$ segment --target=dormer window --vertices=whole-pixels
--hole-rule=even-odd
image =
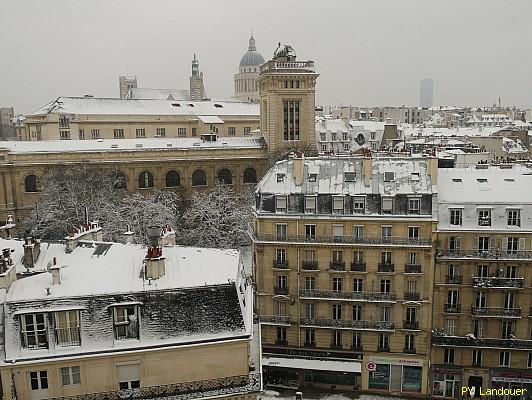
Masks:
[[[481,226],[491,226],[491,209],[482,209],[478,210],[478,225]]]
[[[58,345],[63,347],[72,346],[78,346],[81,344],[80,340],[79,317],[79,311],[74,310],[70,311],[54,312],[56,339]]]
[[[417,173],[412,173],[411,176],[411,180],[414,181],[419,181],[420,179],[420,174],[416,172]]]
[[[385,172],[384,175],[384,182],[390,182],[394,181],[394,172]]]
[[[286,212],[287,206],[287,200],[286,196],[276,196],[276,211],[279,212]]]
[[[138,305],[130,305],[126,306],[118,306],[114,307],[114,331],[115,339],[119,340],[132,339],[139,339],[138,310]]]
[[[412,198],[408,198],[408,213],[411,214],[420,214],[420,207],[421,199],[418,197],[410,197]]]
[[[344,181],[347,182],[355,182],[356,180],[356,173],[354,172],[345,172],[344,175]]]
[[[284,182],[285,174],[283,173],[277,173],[276,176],[276,181],[279,182]]]
[[[344,197],[342,196],[333,196],[333,213],[343,213],[344,211]]]
[[[305,199],[305,212],[308,213],[316,213],[316,197],[314,196],[306,196]]]
[[[33,314],[27,314],[21,315],[21,333],[22,347],[30,350],[47,349],[48,347],[48,339],[46,317],[45,319],[46,314],[42,313],[35,313]]]
[[[308,181],[311,182],[316,182],[317,180],[317,174],[316,174],[313,173],[308,175]]]
[[[387,198],[383,198],[382,201],[382,213],[389,214],[391,214],[393,211],[393,198],[389,197]]]
[[[365,212],[365,197],[354,197],[353,202],[353,212],[356,213],[364,214]]]

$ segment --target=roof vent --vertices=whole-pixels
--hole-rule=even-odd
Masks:
[[[202,143],[196,142],[192,144],[194,145],[193,146],[199,147],[201,144]]]
[[[277,172],[276,177],[277,182],[284,182],[285,174],[283,173],[278,173]]]
[[[384,175],[384,182],[390,182],[394,181],[394,172],[385,172]]]
[[[420,174],[417,172],[411,174],[411,180],[414,181],[419,181],[420,179]]]
[[[223,108],[223,105],[218,103],[214,103],[214,107],[219,108]]]
[[[355,182],[356,180],[356,173],[354,172],[345,172],[344,175],[344,181],[347,182]]]
[[[138,148],[142,148],[143,146],[143,144],[142,143],[139,143],[135,144],[135,147]]]
[[[462,183],[462,178],[452,178],[452,181],[455,183]]]
[[[177,103],[172,103],[170,104],[174,107],[181,107],[181,104]]]
[[[188,103],[187,106],[190,107],[194,107],[194,104],[190,103]]]
[[[166,147],[167,146],[169,148],[173,146],[172,143],[167,143]]]
[[[118,148],[118,144],[113,144],[112,143],[111,148],[116,148],[114,149]]]
[[[515,182],[515,179],[513,178],[504,178],[504,181],[509,182]]]
[[[102,143],[104,140],[100,138],[101,139],[97,139],[97,142]]]

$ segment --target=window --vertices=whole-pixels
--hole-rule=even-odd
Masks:
[[[362,306],[360,305],[353,305],[352,308],[352,317],[353,321],[358,321],[362,320]]]
[[[48,382],[47,371],[45,370],[43,371],[31,371],[30,374],[30,380],[31,390],[39,390],[48,389]]]
[[[134,389],[140,387],[140,364],[127,364],[117,366],[117,371],[118,385],[120,390]]]
[[[510,365],[510,352],[508,351],[501,351],[499,355],[499,366],[504,367],[509,367]]]
[[[420,202],[421,202],[420,198],[409,198],[408,201],[408,210],[409,214],[420,214]]]
[[[305,250],[305,260],[308,261],[312,261],[316,260],[315,250]]]
[[[308,213],[316,213],[316,197],[314,196],[306,196],[305,199],[305,212]]]
[[[392,213],[393,211],[393,198],[382,198],[382,213]]]
[[[333,196],[333,213],[343,213],[344,209],[344,198],[341,196]]]
[[[487,265],[478,265],[477,270],[477,277],[480,277],[485,278],[489,277],[489,266]]]
[[[342,291],[343,281],[343,279],[338,277],[334,277],[333,279],[332,277],[332,290],[335,291]]]
[[[167,188],[170,187],[179,187],[180,185],[180,176],[178,172],[174,170],[173,170],[166,172],[165,181],[165,185]]]
[[[320,132],[320,141],[326,141],[326,132]]]
[[[231,136],[235,136],[236,134],[236,128],[234,127],[228,127],[228,135]]]
[[[356,241],[360,241],[364,239],[364,226],[362,225],[356,225],[354,226],[353,227],[353,232],[354,240]]]
[[[517,266],[506,266],[506,278],[517,278]]]
[[[524,238],[510,237],[508,237],[508,238],[503,241],[506,241],[506,246],[502,246],[507,248],[506,249],[507,253],[511,254],[515,254],[520,250],[524,250],[525,240]]]
[[[91,138],[94,139],[99,139],[100,137],[100,130],[98,129],[92,129],[91,132]]]
[[[140,128],[136,129],[136,138],[145,138],[146,134],[145,136],[145,129],[143,128]]]
[[[355,349],[360,349],[362,348],[361,333],[362,332],[354,331],[352,334],[352,347]]]
[[[193,127],[192,129],[191,127],[191,136],[195,137],[196,135],[197,137],[197,128]]]
[[[277,277],[277,287],[283,289],[287,289],[288,287],[287,275],[280,275],[278,276]]]
[[[384,264],[391,264],[392,262],[392,253],[390,252],[381,252],[381,263]]]
[[[380,292],[383,293],[390,293],[391,287],[391,281],[388,279],[381,279],[380,282]]]
[[[461,249],[461,237],[451,236],[450,236],[448,240],[449,250],[456,251],[460,251]]]
[[[363,197],[354,197],[353,202],[353,212],[356,213],[364,214],[365,210],[365,198]]]
[[[117,139],[123,139],[124,137],[124,130],[122,129],[114,129],[114,138]]]
[[[336,330],[332,331],[332,339],[331,343],[332,347],[342,347],[342,332],[339,330]]]
[[[316,280],[315,277],[311,276],[307,276],[309,277],[305,277],[305,289],[308,290],[315,290],[316,284],[315,285]]]
[[[336,224],[332,226],[333,236],[333,241],[336,242],[342,242],[344,237],[344,229],[343,225],[336,225]]]
[[[225,168],[223,169],[221,169],[218,173],[218,182],[221,184],[228,184],[228,185],[232,184],[232,176],[231,171]]]
[[[406,334],[405,337],[405,350],[411,352],[415,351],[415,335],[411,334]]]
[[[310,225],[305,225],[305,231],[306,239],[309,240],[315,240],[316,236],[316,225],[312,225],[314,224]]]
[[[276,236],[277,240],[286,240],[287,236],[287,225],[285,224],[276,224]]]
[[[446,319],[445,330],[446,334],[449,336],[455,336],[456,334],[457,320],[453,318],[449,318],[451,319]]]
[[[70,140],[70,131],[60,131],[60,140]]]
[[[478,211],[478,225],[481,226],[491,226],[491,210],[489,209],[481,209],[479,210]]]
[[[391,307],[387,306],[383,306],[381,307],[380,308],[380,321],[390,321],[391,319]]]
[[[315,330],[311,328],[306,328],[305,331],[305,345],[314,345],[315,343]]]
[[[36,314],[27,314],[21,315],[21,332],[22,346],[31,350],[38,349],[48,349],[48,338],[45,317],[45,313],[38,313]]]
[[[337,137],[336,132],[331,132],[331,141],[337,141]]]
[[[287,314],[287,302],[285,301],[278,301],[277,304],[277,315],[280,316],[286,316]]]
[[[414,265],[418,265],[419,263],[419,257],[418,253],[417,253],[412,252],[408,253],[408,263]]]
[[[450,290],[449,292],[448,290],[447,303],[447,308],[453,309],[457,309],[458,305],[458,298],[459,292],[455,290]]]
[[[389,350],[389,334],[387,333],[380,333],[379,336],[378,350],[381,351],[385,351]]]
[[[444,363],[447,364],[454,364],[455,354],[455,350],[451,348],[445,348],[444,353]]]
[[[60,368],[61,380],[62,385],[66,386],[67,385],[72,385],[79,384],[81,383],[80,374],[80,367],[78,366],[73,366],[71,367],[64,367]]]
[[[28,192],[36,192],[40,191],[40,189],[39,178],[35,175],[27,175],[25,179],[25,191]]]
[[[346,152],[350,150],[350,147],[348,143],[344,143],[343,146],[344,151],[346,151]]]
[[[160,137],[164,137],[166,136],[166,132],[165,128],[157,128],[156,131],[156,136]]]
[[[86,139],[85,138],[85,136],[84,129],[79,129],[78,135],[80,140]]]
[[[385,172],[384,175],[384,182],[390,182],[394,181],[394,172]]]
[[[476,245],[476,249],[480,251],[485,251],[489,250],[492,246],[490,245],[491,241],[490,242],[490,237],[476,237],[475,239]]]
[[[299,140],[300,126],[299,119],[300,105],[300,101],[293,101],[283,100],[283,125],[284,139],[285,141],[292,140]]]
[[[309,173],[308,177],[308,181],[311,182],[316,182],[317,180],[317,174],[313,173]]]
[[[202,170],[198,169],[193,172],[192,177],[192,186],[206,186],[207,184],[207,180],[205,172]]]
[[[370,132],[370,140],[376,140],[376,133],[377,132],[374,131]]]
[[[114,327],[115,339],[119,340],[126,339],[139,339],[138,322],[138,306],[133,305],[131,306],[120,306],[114,307]]]
[[[286,342],[287,338],[287,332],[286,327],[282,326],[283,327],[277,327],[277,343],[281,343]]]
[[[333,304],[332,307],[332,319],[335,320],[341,320],[342,318],[342,306],[339,304]]]
[[[353,281],[353,292],[363,292],[363,279],[361,278],[355,278]]]
[[[481,366],[482,364],[482,350],[473,350],[472,353],[472,365],[475,366]]]
[[[506,292],[504,295],[504,308],[508,309],[512,309],[516,308],[516,293],[514,292]]]
[[[140,173],[139,178],[139,188],[152,188],[154,185],[154,181],[153,176],[150,172],[146,171],[144,171]]]
[[[57,312],[54,314],[55,318],[55,322],[56,340],[59,346],[80,346],[80,336],[79,313],[78,311],[65,311],[63,312]]]
[[[186,137],[186,128],[178,128],[178,137]]]
[[[256,170],[253,168],[249,167],[245,169],[244,172],[243,176],[244,184],[253,184],[257,183],[257,177]]]
[[[251,131],[251,127],[244,127],[243,132],[245,134],[249,134]]]
[[[532,353],[528,353],[528,361],[527,366],[528,368],[532,368]]]
[[[344,175],[344,181],[347,182],[355,182],[356,180],[356,173],[354,172],[345,172]]]
[[[286,263],[286,249],[276,249],[276,261],[277,265],[281,265]]]
[[[353,262],[358,263],[364,263],[364,252],[362,251],[354,251],[353,254]]]
[[[387,242],[390,241],[391,237],[392,237],[393,227],[391,226],[381,226],[381,238],[383,242]]]
[[[312,319],[315,318],[315,304],[313,303],[306,303],[305,306],[305,314],[306,318]]]
[[[327,144],[321,144],[321,148],[322,152],[327,152]]]
[[[332,261],[336,263],[340,263],[343,262],[343,251],[339,250],[333,250],[332,253]]]
[[[450,209],[450,225],[462,226],[462,209]]]
[[[419,227],[415,226],[409,226],[408,229],[408,236],[409,240],[418,240],[419,238]]]
[[[406,319],[404,319],[408,322],[416,322],[417,320],[417,309],[413,307],[407,307],[406,310]]]
[[[69,118],[63,115],[59,117],[59,127],[62,128],[69,128]]]
[[[344,131],[343,133],[342,131],[342,140],[344,141],[348,140],[348,133]]]
[[[276,211],[279,212],[286,212],[287,204],[287,197],[285,196],[277,196],[275,197],[276,201]]]
[[[505,339],[509,339],[515,336],[515,322],[513,321],[503,321],[501,322],[502,338]]]

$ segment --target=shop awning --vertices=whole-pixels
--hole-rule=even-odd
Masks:
[[[348,360],[350,361],[336,360],[313,359],[292,357],[290,358],[279,357],[263,356],[262,361],[263,366],[270,367],[300,369],[317,370],[341,372],[361,373],[361,365],[360,361]]]

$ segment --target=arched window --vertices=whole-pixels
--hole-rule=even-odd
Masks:
[[[123,189],[127,189],[127,179],[125,175],[121,172],[116,172],[113,176],[113,189],[118,190]]]
[[[35,175],[28,175],[25,179],[25,191],[28,192],[38,192],[40,188],[39,187],[39,178]]]
[[[154,185],[154,181],[153,176],[150,172],[146,171],[144,171],[140,173],[139,178],[139,188],[152,188]]]
[[[225,168],[223,169],[221,169],[218,173],[218,180],[220,184],[232,184],[232,176],[231,171]]]
[[[174,170],[172,170],[166,173],[166,187],[176,187],[180,186],[180,176],[178,172]]]
[[[244,181],[245,184],[256,183],[257,183],[257,178],[256,171],[254,168],[250,167],[245,169],[243,177]]]
[[[207,185],[206,175],[204,171],[199,169],[192,174],[192,186],[203,186]]]

